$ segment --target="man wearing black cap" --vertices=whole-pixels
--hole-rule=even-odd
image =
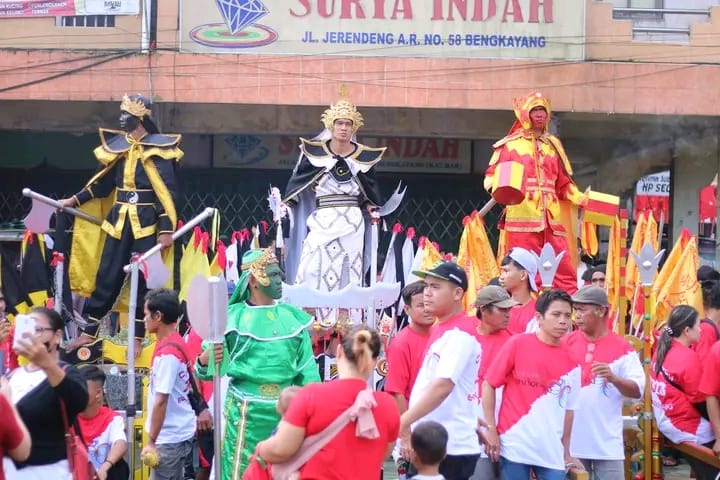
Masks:
[[[481,348],[476,336],[477,321],[468,317],[463,311],[462,300],[468,285],[466,272],[455,263],[441,261],[426,271],[412,272],[426,282],[423,298],[425,309],[436,317],[437,324],[432,327],[424,359],[411,393],[408,410],[401,416],[401,448],[406,459],[410,427],[420,421],[435,421],[444,425],[448,432],[447,455],[440,465],[440,473],[448,480],[467,480],[473,473],[481,451],[475,430],[479,413],[478,390],[477,381]]]
[[[152,102],[142,95],[125,95],[120,106],[119,124],[122,130],[99,129],[101,145],[95,149],[94,154],[103,167],[87,184],[83,189],[70,198],[61,200],[63,206],[72,207],[87,204],[98,207],[102,201],[110,200],[112,204],[98,210],[106,217],[101,227],[103,234],[85,234],[80,228],[93,228],[85,222],[75,221],[70,271],[71,289],[89,298],[82,313],[88,323],[79,339],[69,349],[89,343],[97,336],[100,321],[111,309],[119,296],[125,277],[123,267],[130,262],[132,255],[144,253],[158,243],[166,248],[172,245],[172,234],[176,228],[178,219],[175,203],[177,191],[176,165],[184,154],[178,146],[182,136],[175,134],[161,134],[152,118]],[[135,318],[137,339],[144,337],[143,302],[138,300]],[[140,275],[137,295],[141,300],[147,291],[143,275]]]
[[[604,290],[597,286],[586,286],[576,292],[572,298],[578,330],[564,338],[571,356],[581,366],[581,385],[577,409],[574,414],[570,448],[571,455],[581,460],[585,468],[598,479],[619,480],[624,479],[624,459],[622,406],[624,397],[636,399],[641,397],[646,380],[642,365],[636,352],[626,339],[610,331],[607,326],[608,308],[608,297]]]

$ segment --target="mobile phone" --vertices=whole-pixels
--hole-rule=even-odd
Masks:
[[[13,347],[14,349],[19,347],[18,339],[23,338],[24,334],[28,332],[31,336],[35,334],[36,323],[35,318],[28,315],[21,315],[16,316],[15,323],[15,329]]]
[[[1,349],[0,350],[0,376],[4,375],[6,370],[5,363],[5,350]]]

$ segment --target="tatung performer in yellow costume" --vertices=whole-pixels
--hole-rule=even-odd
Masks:
[[[523,192],[525,196],[521,203],[507,206],[500,228],[504,236],[502,248],[506,251],[513,247],[521,247],[539,254],[545,243],[549,243],[557,253],[565,251],[554,279],[553,286],[572,294],[577,290],[577,271],[575,266],[577,254],[577,207],[586,205],[587,195],[581,192],[572,179],[572,169],[560,139],[548,132],[551,110],[550,100],[538,91],[514,101],[514,109],[516,120],[507,136],[494,144],[494,151],[487,170],[484,185],[487,190],[492,192],[493,181],[498,165],[504,162],[516,162],[524,166]]]

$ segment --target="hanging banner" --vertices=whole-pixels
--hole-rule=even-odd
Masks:
[[[377,171],[417,173],[435,173],[462,174],[470,172],[471,156],[471,142],[452,139],[394,138],[360,137],[359,142],[371,147],[387,147],[386,153],[377,167]],[[292,170],[297,162],[299,153],[299,141],[297,137],[284,136],[236,135],[215,135],[213,149],[214,153],[213,166],[219,168],[243,168]]]
[[[584,18],[585,1],[530,0],[287,0],[282,2],[266,0],[181,0],[181,50],[195,52],[242,53],[272,53],[298,55],[336,54],[341,55],[488,58],[513,58],[579,60],[584,58],[585,23]]]
[[[139,0],[77,0],[55,1],[34,1],[0,0],[0,18],[48,17],[63,16],[108,15],[139,15]]]
[[[666,171],[649,175],[643,177],[636,183],[635,206],[635,218],[637,219],[641,212],[651,211],[656,221],[660,222],[661,216],[665,223],[669,221],[670,171]]]

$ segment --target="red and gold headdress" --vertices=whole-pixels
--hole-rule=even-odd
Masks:
[[[349,99],[346,85],[342,85],[340,89],[340,99],[336,104],[331,104],[329,108],[325,110],[321,117],[321,121],[328,130],[332,130],[335,121],[339,119],[348,119],[352,121],[353,125],[353,132],[357,132],[357,130],[365,124],[362,116],[353,103]]]
[[[543,107],[547,112],[549,118],[551,114],[551,105],[549,99],[540,92],[533,92],[523,97],[514,98],[513,109],[517,119],[509,133],[514,133],[519,127],[525,130],[529,130],[532,126],[530,118],[530,111],[536,107]]]

